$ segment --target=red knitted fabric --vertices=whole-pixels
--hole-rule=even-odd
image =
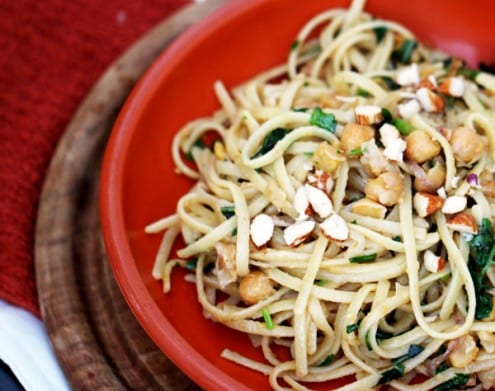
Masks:
[[[0,206],[0,298],[22,307],[39,316],[39,311],[35,283],[33,259],[34,228],[38,201],[44,177],[55,147],[69,120],[81,101],[106,68],[135,41],[158,22],[190,0],[148,0],[144,1],[126,0],[45,0],[0,0]]]

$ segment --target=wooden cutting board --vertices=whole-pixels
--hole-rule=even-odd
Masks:
[[[99,172],[104,148],[117,113],[134,85],[151,63],[177,35],[228,0],[210,0],[184,8],[163,22],[134,45],[107,70],[83,102],[69,124],[53,157],[40,199],[35,237],[35,262],[37,286],[42,317],[61,367],[74,390],[157,390],[192,390],[199,389],[155,345],[140,326],[121,295],[107,260],[101,235],[98,208]]]

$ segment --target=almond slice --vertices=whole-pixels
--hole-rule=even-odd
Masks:
[[[382,107],[374,105],[360,105],[355,107],[355,118],[357,123],[361,125],[370,125],[377,124],[383,121]]]
[[[353,213],[359,214],[365,216],[374,217],[380,219],[382,219],[386,216],[387,208],[379,203],[372,200],[366,197],[355,202],[351,205],[351,209]]]
[[[338,241],[342,241],[347,239],[349,235],[349,230],[345,221],[342,217],[334,213],[332,213],[329,217],[324,220],[320,225],[323,234],[329,239],[337,240]]]
[[[418,65],[414,63],[398,70],[396,74],[396,81],[399,85],[403,86],[412,85],[417,85],[420,81],[420,77]]]
[[[309,237],[315,226],[315,222],[311,220],[306,220],[304,221],[299,221],[289,226],[284,230],[283,235],[285,241],[287,245],[291,247],[295,247],[302,243],[305,239]]]
[[[432,273],[436,273],[443,269],[445,265],[445,261],[442,257],[438,256],[435,254],[430,250],[426,250],[423,256],[423,260],[425,268],[425,269]]]
[[[445,104],[443,100],[440,96],[429,89],[425,87],[421,87],[423,88],[418,89],[416,93],[416,97],[425,111],[430,112],[436,113],[440,113],[444,110]]]
[[[313,186],[306,184],[304,187],[306,191],[306,195],[309,202],[312,208],[321,218],[325,218],[329,216],[333,210],[333,206],[332,202],[327,194],[323,191]]]
[[[273,219],[269,216],[265,214],[258,214],[253,220],[250,227],[250,232],[251,238],[256,247],[261,247],[265,245],[272,238],[274,230],[274,224]]]
[[[298,214],[296,218],[297,221],[301,221],[307,219],[309,216],[308,211],[309,203],[305,187],[301,185],[296,191],[293,202],[293,205]]]
[[[424,192],[417,192],[413,198],[413,204],[415,209],[418,216],[423,218],[428,216],[434,213],[439,210],[442,206],[444,202],[443,198],[439,196]]]
[[[463,196],[450,196],[446,198],[442,207],[442,212],[448,214],[452,214],[457,213],[462,211],[466,208],[467,204],[467,198]]]
[[[471,234],[478,234],[478,225],[474,217],[470,214],[463,212],[454,215],[450,217],[447,221],[447,227],[455,231],[468,233]]]
[[[465,90],[465,84],[463,76],[457,76],[455,77],[451,77],[444,81],[439,87],[439,91],[451,96],[456,97],[463,97]]]

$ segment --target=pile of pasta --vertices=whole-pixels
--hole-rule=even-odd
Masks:
[[[396,23],[375,18],[364,11],[364,0],[355,0],[348,9],[332,9],[315,16],[301,30],[290,49],[287,62],[229,90],[219,81],[214,86],[221,108],[210,117],[189,122],[175,135],[172,150],[177,172],[194,180],[193,188],[178,201],[176,213],[146,226],[146,233],[164,232],[152,275],[162,281],[165,294],[171,289],[171,272],[176,265],[192,270],[185,278],[196,285],[198,299],[207,318],[248,334],[253,344],[263,351],[265,361],[257,362],[225,348],[221,356],[267,375],[273,389],[307,390],[314,382],[325,382],[348,376],[354,379],[341,390],[376,389],[384,383],[397,390],[488,389],[495,385],[495,285],[493,220],[495,188],[495,78],[491,73],[471,69],[461,60],[423,46],[410,31]],[[179,234],[186,245],[175,253],[170,251]],[[280,348],[288,351],[291,359],[283,359],[276,353]]]

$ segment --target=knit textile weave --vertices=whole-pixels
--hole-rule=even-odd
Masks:
[[[37,207],[43,181],[58,141],[71,117],[84,97],[109,65],[116,59],[134,42],[160,21],[187,3],[189,0],[150,0],[142,1],[120,0],[75,0],[71,1],[61,0],[0,0],[0,238],[0,298],[40,316],[36,290],[34,263],[34,235]]]

